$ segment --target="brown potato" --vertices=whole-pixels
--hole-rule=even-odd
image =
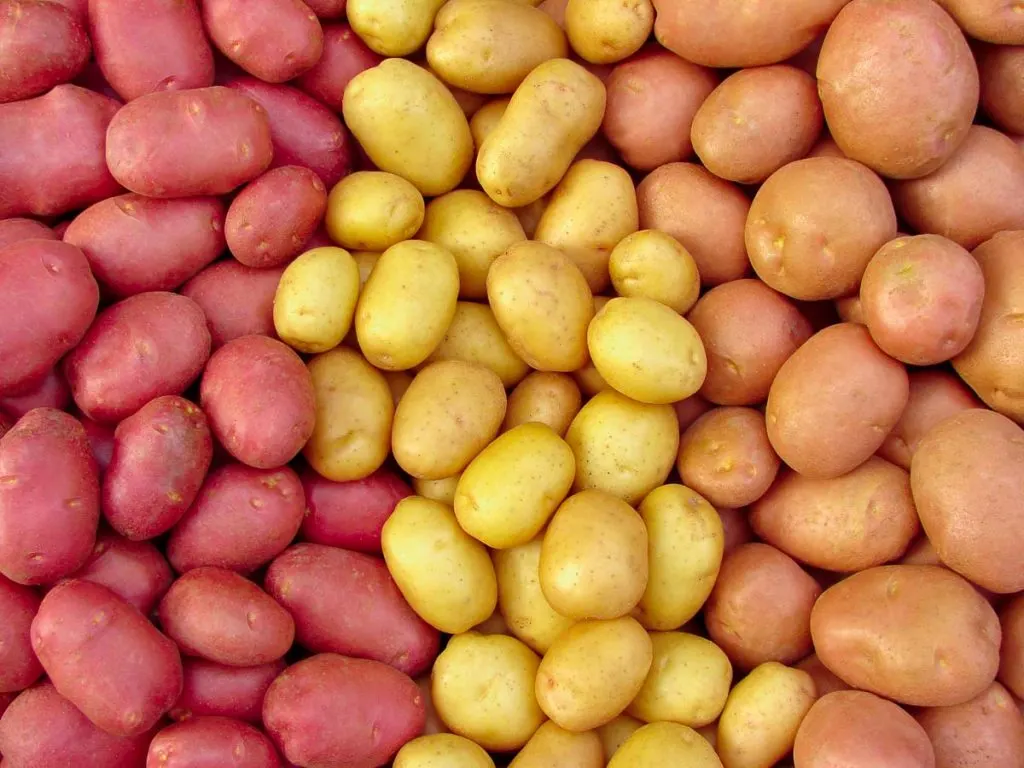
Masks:
[[[1024,596],[1017,596],[1004,606],[1000,615],[1003,639],[999,672],[999,680],[1019,698],[1024,700]]]
[[[517,426],[530,422],[539,422],[547,425],[563,438],[573,419],[580,409],[582,398],[579,387],[569,374],[551,372],[535,371],[525,377],[509,395],[505,420],[502,430],[507,431]]]
[[[982,108],[999,128],[1011,134],[1024,134],[1024,92],[1021,88],[1021,84],[1024,79],[1024,47],[1017,45],[980,46],[976,53],[979,69],[981,87],[980,102]]]
[[[986,768],[990,766],[1012,766],[1024,756],[1024,718],[1010,695],[1002,685],[995,683],[969,702],[956,706],[930,708],[917,713],[916,718],[928,735],[935,751],[937,768]]]
[[[964,30],[968,34],[976,39],[1006,45],[1024,45],[1024,22],[1021,18],[1020,5],[1003,0],[937,0],[938,4],[947,10]]]

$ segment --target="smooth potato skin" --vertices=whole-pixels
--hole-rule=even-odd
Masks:
[[[34,219],[18,217],[13,217],[0,220],[0,249],[4,248],[9,245],[24,240],[36,239],[57,240],[61,239],[53,229]]]
[[[0,611],[5,618],[0,628],[0,692],[9,693],[17,692],[30,687],[44,672],[32,649],[30,637],[30,624],[39,607],[40,598],[35,590],[11,581],[0,575]]]
[[[983,766],[1012,765],[1024,754],[1024,718],[1007,690],[998,683],[994,683],[973,699],[959,706],[929,708],[919,712],[914,716],[928,735],[935,750],[937,768],[983,768]]]
[[[980,102],[982,107],[999,129],[1011,135],[1024,134],[1024,101],[1021,97],[1017,84],[1024,75],[1024,52],[1020,45],[985,45],[976,52],[981,83],[981,91]]]
[[[72,578],[96,583],[106,587],[144,614],[148,616],[173,582],[173,574],[167,560],[158,548],[150,542],[135,542],[106,530],[100,530],[91,556],[84,566],[73,574]]]
[[[7,414],[12,419],[17,420],[35,408],[42,407],[55,408],[59,410],[66,410],[70,404],[70,393],[59,368],[53,368],[32,389],[23,391],[19,395],[7,397],[0,397],[0,410]]]
[[[233,667],[197,658],[184,658],[183,663],[184,682],[182,692],[168,715],[174,721],[185,721],[194,716],[220,716],[257,724],[261,722],[263,701],[266,691],[274,680],[286,667],[284,660],[248,667]]]
[[[269,738],[253,726],[243,722],[223,717],[197,717],[166,727],[157,733],[150,744],[146,764],[147,768],[216,768],[230,764],[234,768],[279,768],[281,763],[276,750]]]
[[[83,24],[71,11],[57,3],[50,3],[31,0],[13,0],[0,8],[0,83],[0,103],[22,100],[42,94],[59,84],[69,82],[79,74],[89,60],[91,49],[90,41]]]
[[[1006,4],[1000,0],[938,0],[938,4],[954,17],[967,34],[979,40],[1014,46],[1024,45],[1024,27],[1021,23],[1016,6]]]
[[[341,112],[343,108],[344,92],[349,82],[361,72],[383,62],[383,57],[373,51],[354,33],[349,25],[344,23],[334,23],[323,26],[324,37],[323,52],[320,59],[312,68],[296,79],[296,86],[335,112]]]
[[[246,267],[230,257],[211,265],[183,285],[180,293],[196,302],[203,310],[211,337],[212,348],[216,350],[228,342],[246,335],[276,336],[273,319],[273,301],[284,267],[261,269]]]

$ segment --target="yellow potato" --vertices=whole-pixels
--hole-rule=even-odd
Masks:
[[[360,348],[372,365],[384,370],[406,370],[423,363],[441,342],[456,312],[458,289],[458,270],[453,256],[444,248],[435,244],[417,240],[408,240],[393,246],[382,254],[363,289],[355,312],[355,329]]]
[[[565,27],[573,49],[582,59],[595,64],[608,64],[621,61],[639,50],[651,35],[655,14],[651,0],[568,0],[565,11]]]
[[[470,122],[470,127],[474,142],[474,146],[479,149],[484,141],[497,126],[505,112],[511,100],[510,98],[500,98],[490,100],[476,112]]]
[[[330,192],[324,225],[331,240],[348,249],[381,252],[399,242],[412,238],[423,223],[425,212],[424,198],[414,185],[401,176],[380,171],[364,171],[350,174],[337,183]]]
[[[452,637],[435,662],[432,673],[432,693],[434,704],[441,718],[453,732],[468,738],[488,750],[505,751],[520,749],[544,722],[544,715],[537,702],[534,686],[540,659],[531,649],[515,638],[502,635],[483,635],[473,631]]]
[[[520,207],[532,203],[554,188],[584,145],[597,133],[604,115],[606,94],[601,80],[576,63],[563,58],[550,60],[535,68],[518,87],[497,126],[481,145],[476,162],[477,177],[483,189],[495,202],[508,207]]]
[[[623,712],[641,687],[652,663],[652,643],[647,633],[635,619],[624,617],[618,619],[580,622],[567,629],[555,642],[541,660],[536,679],[536,697],[544,713],[560,727],[573,732],[587,731],[604,725]]]
[[[693,729],[677,723],[659,722],[646,725],[639,729],[625,741],[608,764],[608,768],[662,768],[666,766],[684,766],[688,768],[722,768],[722,764],[711,745]]]
[[[540,654],[546,653],[555,640],[575,622],[556,612],[547,601],[540,587],[539,568],[542,537],[522,545],[494,552],[493,557],[498,584],[498,605],[512,633]]]
[[[461,473],[453,476],[434,480],[425,480],[417,478],[412,478],[412,487],[417,495],[443,503],[449,506],[454,505],[455,492]]]
[[[428,480],[439,480],[461,473],[473,458],[494,438],[504,418],[506,405],[505,391],[498,376],[483,366],[461,361],[442,361],[428,366],[419,372],[397,406],[392,431],[392,451],[400,467],[413,477]]]
[[[345,123],[376,167],[406,178],[425,196],[437,196],[454,189],[472,165],[473,143],[466,115],[452,94],[439,79],[421,67],[403,59],[388,59],[380,64],[356,75],[345,88],[343,106]],[[391,1],[365,0],[380,6],[390,5]],[[412,5],[413,0],[402,0]]]
[[[613,163],[589,159],[574,162],[554,191],[537,225],[534,238],[563,251],[580,269],[594,293],[602,292],[610,284],[609,261],[611,252],[622,239],[638,230],[639,220],[636,192],[629,173]]]
[[[393,768],[494,768],[494,762],[484,749],[469,739],[453,734],[440,733],[418,737],[406,743],[394,757]]]
[[[431,682],[429,672],[415,681],[417,686],[424,701],[424,706],[426,713],[426,721],[423,734],[426,735],[449,733],[447,726],[442,722],[433,704],[431,689]]]
[[[478,109],[488,102],[488,98],[486,95],[471,92],[446,83],[446,86],[456,100],[469,121]],[[443,77],[437,72],[426,62],[422,60],[415,62],[420,66],[443,82]]]
[[[314,386],[316,409],[316,421],[313,433],[303,449],[303,454],[310,466],[323,477],[338,482],[362,479],[377,470],[388,458],[394,409],[391,392],[382,374],[371,366],[358,352],[345,347],[340,347],[311,359],[308,365]]]
[[[629,714],[646,722],[670,721],[696,728],[715,722],[725,705],[732,680],[732,667],[727,655],[710,640],[683,632],[652,632],[651,637],[653,648],[653,663],[643,686],[627,710]]]
[[[767,662],[758,666],[736,685],[729,695],[718,725],[718,753],[725,768],[770,768],[792,750],[798,728],[817,697],[813,678],[805,671],[788,667],[776,662]]]
[[[696,616],[710,595],[721,567],[725,543],[724,529],[719,514],[703,497],[685,486],[671,484],[658,487],[646,496],[639,507],[639,512],[647,527],[649,542],[649,575],[647,588],[640,602],[637,617],[646,628],[653,630],[675,630]]]
[[[606,760],[610,760],[626,740],[637,730],[645,724],[641,721],[626,714],[621,714],[608,723],[597,729],[600,738],[602,743]]]
[[[513,350],[498,324],[490,307],[485,304],[459,301],[453,318],[442,340],[427,359],[427,363],[446,360],[459,360],[480,364],[496,373],[506,388],[514,387],[529,373],[530,368]]]
[[[536,231],[537,225],[550,199],[550,195],[546,195],[533,202],[521,207],[514,208],[513,211],[519,220],[528,238],[533,238]]]
[[[594,731],[575,733],[562,729],[550,720],[541,726],[530,740],[510,763],[509,768],[576,768],[604,768],[605,764],[604,754],[600,738]]]
[[[405,371],[382,371],[390,389],[395,407],[396,407],[408,388],[411,384],[413,377]]]
[[[588,359],[586,365],[574,371],[572,375],[582,393],[588,397],[592,397],[601,392],[612,389],[597,370],[592,361]],[[611,298],[603,296],[594,296],[595,316]]]
[[[610,277],[616,293],[623,297],[645,297],[664,304],[680,314],[684,314],[692,308],[698,299],[701,285],[699,271],[693,256],[672,235],[656,230],[642,230],[625,237],[612,251],[609,262]]]
[[[446,0],[349,0],[346,5],[346,15],[349,24],[358,37],[362,39],[370,49],[384,56],[395,57],[406,56],[419,50],[428,39],[438,10],[445,4]]]
[[[364,286],[382,253],[375,251],[353,251],[352,255],[357,265],[359,271],[360,287]]]
[[[460,282],[460,297],[468,299],[485,299],[487,295],[486,277],[493,261],[514,243],[526,240],[526,236],[518,219],[513,212],[498,205],[479,190],[456,190],[430,201],[418,237],[445,247],[453,254],[458,265]]]
[[[534,242],[522,242],[513,245],[493,262],[487,277],[487,291],[490,305],[499,325],[516,353],[533,368],[539,370],[569,372],[582,367],[588,359],[586,335],[594,310],[592,294],[581,272],[563,253],[549,246]]]
[[[638,513],[621,499],[601,491],[589,490],[572,495],[558,507],[544,535],[539,568],[540,586],[549,604],[562,615],[576,619],[614,619],[628,614],[638,603],[645,590],[648,577],[648,546],[646,529]]]
[[[541,531],[571,489],[575,472],[575,460],[571,448],[552,430],[543,424],[527,423],[503,434],[480,452],[463,471],[457,487],[454,502],[454,513],[465,531],[493,549],[503,549],[527,543]]]
[[[273,316],[275,329],[280,339],[300,352],[311,354],[325,352],[338,346],[349,332],[359,293],[359,272],[355,261],[348,252],[340,248],[320,247],[305,252],[288,265],[281,277],[274,299]]]
[[[513,92],[533,69],[546,60],[564,58],[568,55],[568,45],[564,33],[549,15],[530,6],[501,0],[450,0],[435,18],[435,30],[428,41],[426,51],[427,60],[442,80],[456,87],[483,94],[501,94]]]
[[[613,388],[638,401],[655,404],[666,404],[680,401],[697,393],[704,381],[707,371],[707,356],[702,342],[697,332],[687,320],[665,305],[647,298],[614,298],[595,317],[588,329],[588,348],[595,367],[602,376]]]
[[[382,551],[390,574],[413,610],[427,622],[441,631],[452,634],[464,633],[491,616],[497,604],[497,584],[493,566],[486,548],[467,534],[460,528],[452,510],[444,504],[413,495],[401,500],[382,528]]]
[[[535,422],[546,424],[560,436],[564,436],[571,422],[581,407],[582,399],[579,387],[569,374],[550,372],[534,371],[524,378],[509,395],[506,416],[503,429],[509,430],[526,423]]]
[[[636,504],[655,488],[665,482],[674,464],[679,442],[678,418],[670,405],[650,405],[631,400],[618,392],[608,390],[597,394],[582,407],[570,426],[565,438],[576,456],[577,470],[574,486],[576,490],[596,489],[610,493],[632,504]]]

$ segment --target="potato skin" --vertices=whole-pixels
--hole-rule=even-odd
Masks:
[[[1024,134],[1024,100],[1020,95],[1017,83],[1024,77],[1024,52],[1020,45],[983,45],[976,52],[981,84],[980,104],[998,128],[1011,135]]]
[[[582,399],[579,388],[570,376],[560,373],[533,371],[516,386],[508,397],[506,417],[502,430],[507,431],[515,427],[532,421],[545,424],[563,438],[573,418],[578,413]]]
[[[420,49],[429,38],[436,16],[446,0],[415,0],[408,2],[401,0],[348,0],[346,11],[351,27],[373,51],[388,57],[406,56]]]
[[[400,500],[412,495],[412,490],[392,469],[382,468],[372,474],[359,480],[336,482],[328,480],[310,469],[304,471],[301,477],[306,499],[306,509],[302,519],[301,534],[305,541],[372,554],[381,554],[381,529]]]
[[[206,716],[193,718],[164,728],[157,733],[150,744],[146,768],[204,768],[208,766],[232,764],[238,768],[278,768],[281,764],[275,748],[269,738],[253,726],[231,718]]]
[[[323,26],[324,43],[321,58],[313,67],[296,79],[295,84],[302,90],[335,112],[342,112],[344,91],[350,81],[361,72],[383,62],[383,57],[371,50],[353,31],[347,23],[332,23]]]
[[[284,660],[248,667],[233,667],[197,658],[184,658],[183,663],[184,682],[182,693],[168,714],[172,720],[183,721],[195,716],[222,716],[260,725],[262,714],[262,705],[265,694],[271,683],[286,667]]]
[[[1024,598],[1018,596],[1012,599],[1001,609],[1000,616],[1003,640],[999,673],[999,680],[1019,699],[1024,699]]]
[[[35,589],[13,582],[0,574],[0,610],[5,618],[0,630],[0,692],[13,693],[27,688],[39,679],[43,670],[33,651],[30,636],[30,625],[39,608],[40,598]]]
[[[917,713],[915,717],[928,735],[935,750],[937,767],[960,766],[964,768],[980,768],[991,765],[1012,765],[1024,752],[1024,719],[1006,689],[998,683],[994,683],[973,699],[959,706],[929,708]]]
[[[952,15],[967,34],[978,40],[1014,46],[1024,45],[1024,27],[1017,16],[1016,6],[1007,5],[999,0],[937,0],[939,5]]]
[[[81,19],[59,3],[49,3],[30,0],[13,0],[0,8],[0,69],[0,103],[22,100],[43,94],[54,86],[71,81],[81,72],[90,58],[91,48],[90,41]]]
[[[136,542],[102,529],[98,534],[92,555],[84,566],[73,574],[72,578],[96,583],[106,587],[139,610],[144,615],[148,616],[174,580],[171,568],[161,551],[154,544],[147,542]]]
[[[56,240],[61,239],[53,229],[34,219],[18,217],[13,217],[0,220],[0,250],[16,242],[33,239]]]
[[[214,351],[233,339],[248,335],[275,336],[273,320],[273,302],[284,268],[257,269],[246,267],[232,258],[212,264],[186,283],[181,289],[181,294],[196,302],[204,311]]]

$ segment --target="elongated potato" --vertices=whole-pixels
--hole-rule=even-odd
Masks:
[[[530,368],[516,353],[506,338],[491,309],[485,304],[459,301],[455,313],[444,337],[427,359],[427,363],[442,360],[459,360],[480,364],[494,371],[501,379],[506,388],[513,388],[529,373]]]
[[[498,586],[498,605],[511,633],[542,655],[546,652],[562,632],[575,622],[555,611],[548,602],[540,586],[539,571],[543,537],[539,537],[523,545],[494,552],[493,557]]]
[[[83,70],[89,60],[91,47],[85,18],[80,18],[61,3],[49,3],[36,0],[12,0],[0,8],[0,38],[3,42],[0,54],[0,103],[22,100],[46,93],[54,86],[71,81]]]
[[[280,339],[301,353],[314,354],[325,352],[338,346],[349,332],[356,307],[359,291],[359,271],[355,261],[349,252],[341,248],[321,247],[306,252],[289,264],[282,275],[274,299],[274,319],[275,329]]]
[[[394,768],[494,768],[494,762],[484,749],[474,742],[461,736],[448,733],[429,733],[414,739],[403,746],[395,757],[393,764]]]

